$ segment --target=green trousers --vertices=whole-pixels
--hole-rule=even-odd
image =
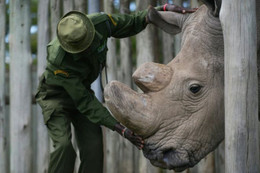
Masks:
[[[79,114],[69,115],[65,112],[55,112],[50,118],[47,123],[48,132],[53,142],[54,150],[51,154],[50,158],[49,169],[48,173],[73,173],[76,154],[73,148],[71,140],[71,122],[75,129],[75,135],[77,143],[79,149],[80,159],[81,163],[79,169],[79,173],[102,173],[103,169],[103,155],[102,132],[99,126],[92,123],[85,117]]]
[[[49,168],[48,173],[73,173],[74,169],[76,154],[71,141],[72,136],[71,127],[71,123],[74,127],[75,131],[75,137],[79,151],[79,155],[81,163],[79,169],[79,173],[103,173],[103,147],[102,134],[101,127],[89,121],[85,115],[80,114],[75,107],[73,103],[66,93],[60,89],[48,87],[41,83],[37,94],[36,95],[36,100],[42,108],[45,123],[47,127],[49,136],[50,136],[53,142],[54,151],[51,153],[50,158]]]

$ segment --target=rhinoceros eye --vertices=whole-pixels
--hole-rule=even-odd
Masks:
[[[192,85],[191,85],[189,89],[192,93],[196,94],[197,93],[201,90],[202,86],[198,84],[194,84]]]

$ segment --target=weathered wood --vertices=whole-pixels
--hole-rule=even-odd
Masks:
[[[12,173],[27,173],[31,172],[32,166],[32,160],[31,158],[32,153],[31,143],[32,145],[31,136],[31,93],[32,95],[31,86],[31,63],[32,61],[30,49],[30,0],[16,1],[18,0],[10,0],[10,58],[10,116],[10,144],[11,148],[10,157],[10,167]]]
[[[214,152],[215,152],[215,169],[216,167],[215,172],[218,173],[225,173],[225,145],[224,141],[223,141]]]
[[[182,34],[180,33],[174,36],[174,55],[176,56],[179,52],[181,48],[181,40]],[[174,4],[181,6],[182,6],[182,4],[183,0],[177,0],[173,2],[175,3]]]
[[[149,62],[154,61],[155,58],[153,53],[153,49],[154,49],[152,40],[153,34],[153,29],[151,29],[155,26],[149,25],[148,25],[145,30],[140,33],[136,36],[137,57],[137,67],[145,62]],[[151,4],[150,1],[137,0],[136,2],[137,10],[138,11],[146,9],[148,6],[149,5]]]
[[[101,103],[102,101],[103,103],[103,98],[101,86],[100,81],[100,76],[101,78],[100,74],[97,79],[91,84],[91,87],[95,93],[95,95]],[[100,2],[96,0],[88,0],[88,14],[95,13],[95,12],[99,12],[100,10]]]
[[[72,0],[64,0],[62,1],[63,3],[63,14],[65,14],[74,9],[74,1]]]
[[[91,14],[89,13],[99,12],[100,10],[100,1],[98,0],[88,0],[88,13]]]
[[[127,85],[131,87],[132,83],[132,77],[131,79],[132,73],[132,64],[131,47],[131,41],[129,37],[127,38],[120,39],[120,60],[121,64],[120,65],[122,77],[121,81]],[[130,13],[129,4],[130,4],[129,0],[121,0],[120,3],[120,13],[123,14],[128,14]]]
[[[223,30],[225,47],[225,140],[225,172],[229,173],[246,172],[255,173],[260,172],[259,167],[258,129],[258,106],[257,65],[257,51],[256,26],[255,1],[231,0],[222,1],[222,6],[220,14],[220,18]]]
[[[112,172],[115,173],[119,173],[118,165],[120,164],[120,159],[118,149],[119,151],[119,144],[120,146],[119,139],[121,138],[119,134],[107,128],[103,128],[104,136],[104,151],[105,155],[104,166],[104,173],[108,173]],[[112,37],[110,37],[107,44],[108,48],[107,57],[107,73],[108,81],[115,80],[117,79],[117,68],[118,70],[117,64],[116,43],[116,39]],[[107,13],[113,13],[114,11],[113,4],[114,0],[104,0],[104,11]]]
[[[131,79],[132,73],[132,65],[131,46],[131,42],[130,38],[122,38],[124,39],[120,39],[120,56],[119,56],[121,64],[120,65],[121,79],[119,79],[120,81],[124,83],[130,87],[132,86],[132,77]],[[119,148],[120,155],[119,160],[120,160],[119,169],[118,171],[121,172],[130,173],[134,172],[134,146],[127,140],[121,137],[119,140],[120,141]],[[126,14],[130,13],[130,11],[129,7],[130,1],[128,0],[121,0],[120,3],[120,13],[122,14]]]
[[[117,63],[116,46],[116,39],[112,37],[111,36],[108,40],[107,47],[108,47],[107,58],[107,71],[108,79],[109,81],[117,79]],[[104,11],[107,13],[112,13],[114,12],[113,3],[115,1],[111,0],[104,0]]]
[[[4,173],[7,172],[7,134],[6,117],[6,113],[5,108],[6,110],[5,101],[5,53],[5,36],[6,20],[5,1],[6,0],[0,0],[0,172]]]
[[[49,0],[39,0],[38,5],[38,21],[37,50],[37,79],[40,77],[44,71],[46,66],[46,61],[47,51],[46,47],[49,41]],[[44,124],[42,112],[41,108],[37,104],[37,115],[35,119],[36,129],[37,130],[36,137],[36,154],[37,152],[36,158],[36,162],[34,165],[34,172],[40,173],[44,173],[47,172],[48,168],[49,156],[49,139],[46,126]],[[39,82],[38,79],[37,84]]]
[[[50,13],[51,19],[50,17],[51,29],[51,39],[55,38],[56,36],[56,30],[57,24],[61,17],[61,4],[60,0],[50,0]]]
[[[212,152],[209,154],[203,159],[198,163],[197,168],[197,173],[215,173],[215,166],[214,153]]]
[[[174,40],[172,35],[169,34],[163,31],[162,32],[162,47],[163,59],[163,63],[166,64],[170,62],[174,57],[173,58],[174,53],[173,50],[174,46],[173,41]]]
[[[74,3],[74,9],[80,11],[80,12],[85,13],[87,12],[87,1],[85,0],[75,0]]]
[[[194,8],[196,8],[200,6],[202,4],[198,1],[200,0],[191,0],[190,4],[191,2],[191,7]]]

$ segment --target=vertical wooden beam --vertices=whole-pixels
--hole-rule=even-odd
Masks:
[[[137,66],[139,66],[144,63],[146,62],[150,62],[155,60],[153,43],[153,39],[152,38],[154,33],[153,32],[153,27],[155,26],[149,25],[148,25],[145,30],[140,33],[136,36],[137,55]],[[137,11],[144,10],[151,4],[151,0],[147,1],[139,0],[136,1]]]
[[[107,47],[108,45],[107,60],[107,71],[108,79],[109,81],[118,79],[117,78],[117,69],[118,71],[117,63],[116,46],[116,39],[112,37],[111,36],[108,40]],[[104,11],[109,14],[114,12],[113,3],[115,1],[111,0],[104,0]]]
[[[214,152],[215,152],[215,172],[218,173],[225,173],[225,141],[223,141]]]
[[[161,30],[159,31],[162,32],[162,49],[163,59],[163,63],[166,64],[170,62],[174,57],[174,36],[165,32]],[[168,1],[170,0],[161,0],[161,5],[163,5],[170,2]]]
[[[121,138],[119,134],[114,132],[107,128],[103,128],[104,136],[104,151],[105,155],[104,162],[104,173],[119,173],[118,166],[120,164],[119,151],[118,153],[120,143],[118,142],[120,138]],[[110,37],[107,44],[108,48],[107,57],[107,71],[108,81],[115,80],[117,79],[117,71],[118,69],[117,64],[116,43],[116,39],[112,37]],[[104,4],[104,11],[109,14],[113,13],[114,12],[114,8],[113,6],[114,0],[103,0]]]
[[[121,64],[120,65],[120,69],[121,79],[118,79],[122,82],[130,87],[132,87],[132,66],[131,45],[131,41],[129,37],[127,38],[120,39],[120,56],[119,56]],[[119,137],[119,150],[118,150],[120,154],[119,157],[120,163],[118,169],[119,167],[119,172],[131,173],[134,172],[134,147],[132,143],[131,143],[127,140],[121,137]],[[129,6],[131,1],[127,0],[121,0],[120,3],[120,13],[123,14],[129,14],[130,12]]]
[[[88,0],[88,13],[90,14],[95,12],[99,12],[100,10],[100,1],[98,0]]]
[[[74,6],[75,10],[77,10],[83,13],[87,13],[87,4],[86,0],[75,0],[74,2]]]
[[[132,73],[132,65],[131,48],[131,41],[129,37],[127,38],[120,39],[120,59],[121,65],[120,63],[121,69],[120,67],[121,73],[122,75],[120,80],[127,85],[131,87],[132,85],[132,77],[131,79]],[[121,0],[120,3],[120,13],[123,14],[128,14],[130,13],[129,4],[130,6],[130,1],[128,0]]]
[[[51,39],[55,38],[56,36],[56,30],[57,24],[61,17],[61,4],[60,0],[50,0],[50,12],[51,20],[50,18],[51,22],[50,20],[51,28]]]
[[[99,75],[97,79],[91,84],[91,87],[94,91],[96,96],[100,102],[103,102],[102,89],[101,90],[100,78],[101,76]],[[96,0],[88,0],[88,14],[95,13],[95,12],[99,12],[100,10],[100,1]]]
[[[260,172],[259,167],[258,129],[258,97],[257,58],[257,44],[255,0],[246,1],[240,0],[227,0],[222,2],[222,6],[220,14],[220,18],[223,30],[225,47],[225,172],[229,173],[246,172],[255,173]]]
[[[31,87],[31,64],[32,60],[30,48],[30,23],[31,19],[30,12],[30,0],[24,0],[20,1],[14,0],[10,0],[10,68],[10,142],[11,142],[10,146],[11,151],[10,154],[11,173],[27,173],[31,172],[32,165],[31,152],[31,116],[32,102],[31,98],[32,94]]]
[[[61,1],[63,2],[63,15],[74,9],[74,1],[72,0],[65,0]]]
[[[173,56],[176,56],[179,52],[181,48],[181,42],[182,34],[180,33],[174,36],[174,51],[175,55]],[[181,6],[182,6],[183,0],[175,0],[174,3],[175,4]]]
[[[0,172],[4,173],[7,172],[7,136],[6,130],[7,132],[6,121],[5,102],[5,54],[5,36],[6,20],[5,1],[6,0],[0,0],[0,154]]]
[[[45,69],[46,65],[47,49],[47,45],[49,41],[49,0],[39,0],[38,3],[38,20],[37,49],[37,79],[41,76]],[[37,124],[36,126],[37,134],[36,138],[37,143],[36,144],[36,150],[37,154],[36,163],[34,166],[34,172],[40,173],[44,173],[47,172],[48,168],[49,154],[49,139],[46,126],[45,127],[41,108],[37,104],[37,115],[35,123]],[[37,80],[37,84],[40,81],[38,80]]]

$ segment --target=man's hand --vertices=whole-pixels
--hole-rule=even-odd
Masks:
[[[135,134],[129,129],[125,127],[119,123],[118,122],[115,126],[115,132],[116,130],[119,134],[127,139],[140,150],[143,149],[144,145],[144,143],[143,139],[139,136]]]
[[[198,9],[196,8],[190,9],[181,7],[176,5],[170,4],[166,4],[162,6],[162,10],[165,11],[169,11],[181,13],[185,14],[186,13],[192,13],[196,11]]]

